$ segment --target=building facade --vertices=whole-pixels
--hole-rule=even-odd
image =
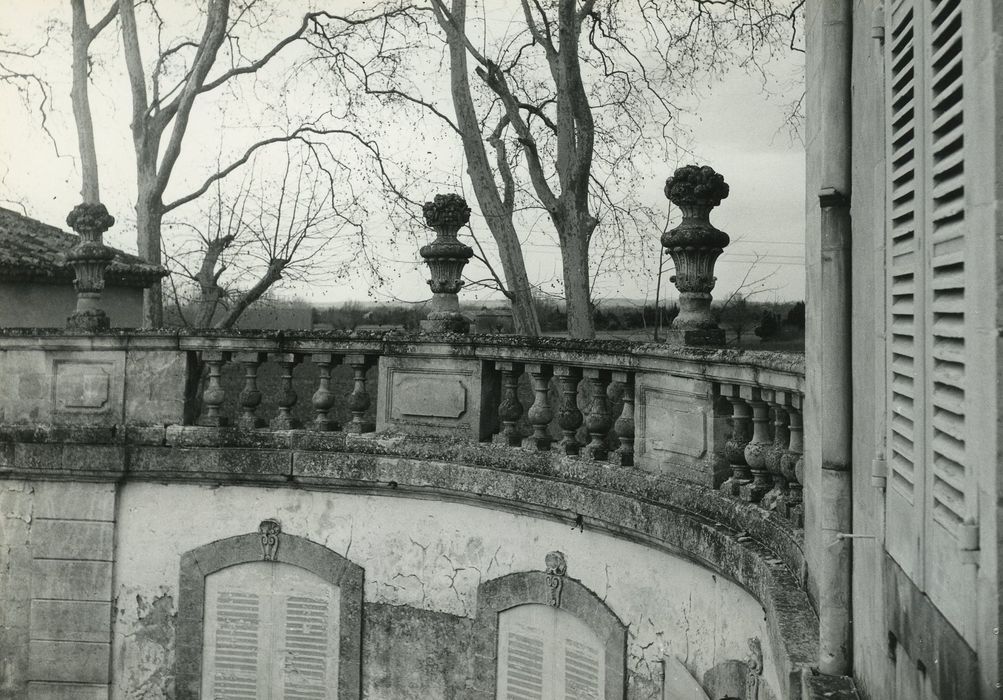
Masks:
[[[839,584],[819,595],[823,648],[833,668],[853,674],[862,697],[877,699],[997,697],[999,685],[1000,259],[1003,136],[1000,131],[1003,84],[1003,5],[965,0],[864,0],[808,3],[808,347],[807,476],[806,541],[810,561]]]

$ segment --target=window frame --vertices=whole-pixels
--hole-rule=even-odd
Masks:
[[[218,540],[188,551],[181,555],[175,653],[175,697],[179,700],[198,700],[201,696],[206,577],[229,567],[251,562],[280,562],[307,570],[339,589],[339,623],[338,700],[361,700],[362,684],[362,624],[364,569],[321,544],[291,534],[275,532],[267,536],[277,538],[277,544],[264,542],[262,528],[254,532]]]
[[[542,571],[515,572],[483,583],[478,587],[476,616],[473,631],[475,690],[473,697],[483,700],[495,700],[498,685],[497,670],[499,650],[499,617],[502,612],[522,605],[533,604],[556,607],[575,616],[595,632],[604,648],[605,677],[604,700],[625,700],[627,677],[626,671],[627,627],[619,618],[598,596],[579,581],[566,576],[561,576],[559,595],[554,595],[553,574]]]

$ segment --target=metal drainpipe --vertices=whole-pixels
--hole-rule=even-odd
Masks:
[[[832,675],[849,675],[852,667],[851,590],[852,539],[843,535],[852,532],[851,477],[852,441],[850,199],[851,167],[851,104],[852,0],[824,0],[820,7],[822,23],[821,113],[822,185],[818,196],[821,212],[821,248],[819,300],[816,308],[821,315],[820,354],[823,361],[818,373],[819,405],[825,413],[820,434],[821,470],[818,524],[821,529],[818,583],[819,625],[819,671]]]

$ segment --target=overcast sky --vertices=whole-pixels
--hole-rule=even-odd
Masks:
[[[636,184],[643,200],[668,211],[668,204],[660,190],[674,166],[694,162],[708,163],[725,175],[732,193],[712,215],[714,224],[731,235],[733,243],[718,260],[716,298],[726,295],[743,281],[767,277],[761,299],[794,300],[804,296],[804,150],[783,125],[791,104],[799,95],[800,54],[790,54],[772,65],[777,80],[764,89],[761,79],[736,71],[706,87],[680,120],[690,129],[692,154],[643,174]],[[7,47],[30,48],[39,44],[48,20],[59,20],[39,67],[54,89],[49,126],[64,156],[60,158],[38,125],[37,112],[28,111],[11,89],[0,86],[3,127],[0,131],[0,201],[21,203],[31,216],[63,227],[67,212],[79,201],[79,174],[76,161],[76,140],[69,100],[69,3],[62,0],[36,0],[31,3],[0,0],[0,39]],[[121,58],[117,55],[118,27],[98,40],[91,98],[95,116],[103,201],[120,221],[107,237],[111,244],[135,252],[135,229],[130,230],[135,183],[129,131],[129,96]],[[367,289],[378,298],[416,300],[429,296],[418,255],[400,244],[392,248],[376,234],[371,244],[378,249],[387,285],[370,291],[371,279],[361,271],[344,281],[287,287],[281,294],[306,298],[317,303],[367,298]],[[194,124],[173,186],[180,192],[195,188],[205,178],[205,164],[197,162],[200,152],[218,150],[222,132],[245,138],[248,125],[219,110]],[[624,274],[602,278],[596,286],[596,297],[654,298],[654,275]],[[529,276],[539,282],[560,276],[559,253],[555,245],[538,240],[525,249]],[[435,145],[438,168],[462,173],[464,166],[458,144]],[[422,148],[421,135],[402,123],[399,150]],[[281,34],[298,25],[298,11],[274,21]],[[647,245],[652,256],[645,264],[657,266],[659,231],[653,230]],[[105,9],[93,6],[92,21]],[[473,298],[479,293],[461,292]]]

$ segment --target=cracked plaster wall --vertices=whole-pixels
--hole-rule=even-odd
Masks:
[[[767,638],[765,614],[758,602],[740,587],[686,560],[658,550],[556,522],[466,505],[429,500],[240,486],[219,487],[131,483],[120,488],[115,569],[116,611],[113,627],[113,698],[170,697],[179,560],[182,552],[217,539],[250,532],[266,517],[278,518],[284,531],[319,542],[364,567],[367,621],[364,642],[364,697],[375,699],[409,697],[421,687],[421,697],[449,697],[464,687],[470,629],[479,582],[517,571],[541,570],[546,552],[557,549],[567,554],[569,574],[597,593],[628,626],[629,698],[657,697],[662,654],[677,656],[698,678],[721,661],[747,658],[749,637]],[[778,687],[775,669],[767,656],[764,679],[771,688]]]
[[[0,485],[0,698],[21,698],[26,689],[27,647],[29,620],[31,561],[29,538],[32,519],[33,490],[30,482],[18,480],[1,480]]]

